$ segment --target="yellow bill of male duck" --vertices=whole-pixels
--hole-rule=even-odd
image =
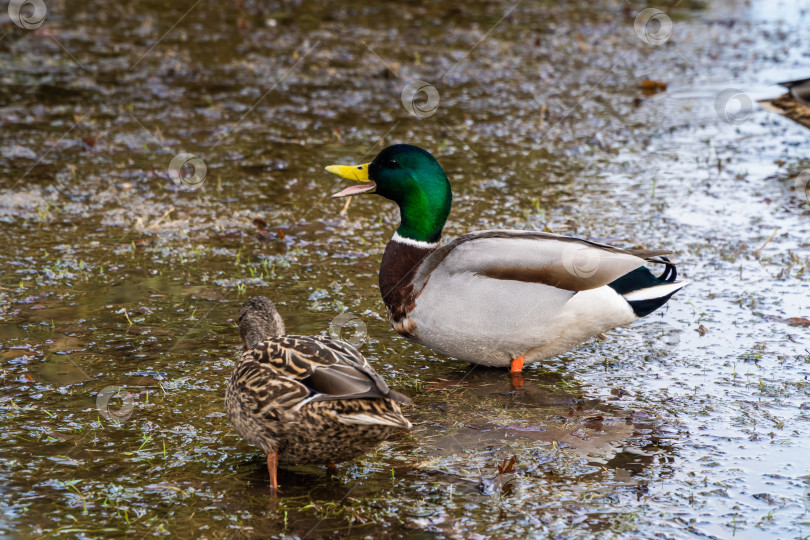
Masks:
[[[515,230],[488,230],[473,232],[442,245],[442,232],[451,210],[452,192],[448,178],[437,160],[426,150],[409,144],[395,144],[384,149],[369,163],[357,165],[330,165],[325,170],[343,178],[360,182],[332,195],[336,198],[371,193],[393,201],[399,207],[401,222],[384,252],[379,273],[379,286],[390,323],[400,335],[451,357],[481,365],[508,367],[513,374],[519,374],[525,363],[534,363],[566,351],[613,328],[633,322],[661,307],[688,282],[676,280],[678,271],[664,250],[622,249],[581,239],[542,232]],[[664,270],[657,277],[645,263],[663,264]]]

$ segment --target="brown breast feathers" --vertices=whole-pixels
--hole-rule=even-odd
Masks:
[[[388,244],[383,256],[379,276],[379,287],[391,321],[397,331],[405,336],[408,332],[400,323],[415,306],[414,301],[419,292],[414,290],[412,281],[417,270],[426,257],[434,251],[436,247],[419,247],[395,240],[391,240]]]

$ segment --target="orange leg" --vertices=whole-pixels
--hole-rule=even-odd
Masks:
[[[521,357],[516,358],[511,361],[510,368],[509,372],[510,372],[512,383],[513,388],[517,390],[523,388],[524,384],[524,379],[522,374],[522,370],[524,365],[524,356],[519,356]]]
[[[267,466],[270,480],[271,488],[272,493],[275,494],[278,490],[277,476],[278,456],[278,452],[272,452],[267,455]]]

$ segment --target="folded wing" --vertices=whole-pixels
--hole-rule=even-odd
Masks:
[[[450,274],[469,273],[492,279],[539,283],[574,292],[592,289],[606,285],[642,266],[647,262],[671,264],[660,256],[669,252],[649,250],[625,250],[583,240],[548,233],[529,231],[508,231],[492,230],[468,234],[440,248],[430,255],[415,277],[415,289],[419,291],[433,271],[438,268]]]

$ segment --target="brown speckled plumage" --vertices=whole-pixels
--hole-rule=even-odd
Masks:
[[[331,464],[354,458],[367,452],[394,434],[410,428],[411,424],[402,414],[398,403],[411,403],[406,396],[390,390],[359,351],[345,342],[319,336],[283,335],[283,324],[272,303],[264,297],[254,297],[242,306],[239,316],[240,332],[247,346],[234,371],[226,391],[226,409],[229,420],[239,434],[249,442],[269,454],[277,452],[279,461],[291,463],[312,463]]]

